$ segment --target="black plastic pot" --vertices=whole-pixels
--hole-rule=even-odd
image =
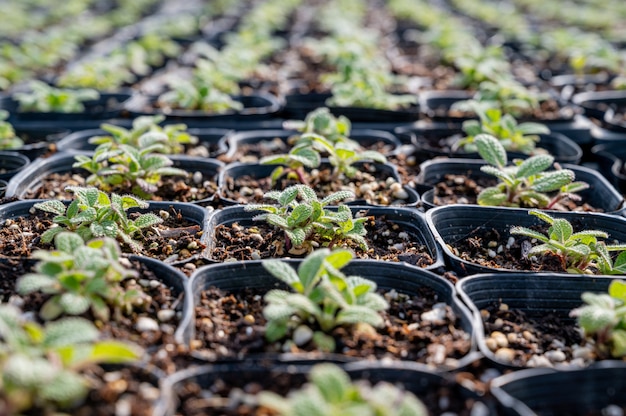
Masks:
[[[291,146],[287,144],[289,138],[300,133],[290,130],[253,130],[255,131],[233,132],[226,139],[228,151],[225,155],[226,160],[233,160],[240,150],[240,145],[252,145],[264,142],[268,143],[274,139],[278,139],[285,143],[285,148],[276,150],[275,153],[287,153]],[[381,153],[387,155],[391,155],[396,153],[401,144],[397,138],[389,132],[369,129],[355,129],[350,133],[350,138],[358,142],[364,147],[372,146],[378,144],[385,146],[386,151]],[[245,153],[246,161],[255,161],[246,159],[251,156],[257,158],[255,154]]]
[[[588,369],[568,371],[564,372],[551,369],[529,369],[507,374],[496,378],[491,381],[491,392],[498,402],[502,415],[534,416],[538,415],[547,416],[568,415],[575,416],[598,415],[617,415],[622,414],[626,405],[626,364],[622,362],[602,362]]]
[[[24,170],[30,163],[30,159],[24,155],[13,151],[0,151],[0,180],[9,181],[14,177],[20,172]]]
[[[354,123],[362,122],[385,123],[412,122],[418,120],[420,116],[419,106],[413,105],[407,109],[397,110],[392,110],[376,109],[356,107],[340,107],[327,105],[326,101],[333,96],[329,93],[294,93],[285,95],[285,105],[282,113],[284,118],[291,119],[299,119],[304,120],[307,114],[320,107],[328,107],[332,114],[336,116],[344,115]]]
[[[7,110],[10,114],[9,121],[14,124],[40,121],[53,122],[60,127],[63,127],[62,122],[71,122],[89,120],[102,120],[115,118],[120,116],[124,102],[128,100],[131,95],[123,92],[113,93],[100,92],[100,98],[96,100],[84,101],[85,111],[78,113],[70,113],[50,112],[46,113],[36,112],[22,112],[18,110],[18,102],[9,96],[0,97],[0,108]]]
[[[609,90],[611,91],[585,92],[577,94],[572,97],[572,102],[582,108],[585,116],[596,121],[605,128],[611,128],[605,121],[605,112],[612,106],[617,106],[626,105],[626,91],[622,90]]]
[[[68,134],[70,131],[62,128],[21,128],[16,130],[16,135],[22,139],[25,143],[22,147],[11,150],[27,156],[31,161],[50,152],[52,152],[58,149],[57,144],[61,138]]]
[[[449,127],[460,128],[462,122],[468,119],[477,117],[464,116],[454,117],[449,116],[449,110],[455,102],[466,100],[472,98],[472,93],[465,91],[426,91],[420,94],[420,106],[425,115],[431,119],[435,125],[439,125],[443,127]],[[576,105],[563,105],[561,114],[558,118],[545,120],[541,119],[527,118],[521,118],[517,121],[527,121],[538,122],[546,125],[552,133],[561,133],[568,137],[581,147],[584,153],[590,147],[593,140],[591,133],[592,124],[586,119],[578,114],[580,112]]]
[[[424,214],[414,209],[387,207],[357,206],[351,206],[352,211],[355,216],[360,212],[365,212],[367,215],[379,217],[384,215],[386,219],[400,226],[402,230],[411,235],[411,241],[425,247],[433,261],[433,264],[423,268],[434,272],[439,272],[443,271],[443,255],[440,248],[436,243],[424,219]],[[213,211],[209,217],[207,227],[207,240],[206,257],[208,260],[215,261],[210,255],[216,243],[215,232],[215,227],[222,224],[229,225],[236,222],[243,227],[249,227],[255,224],[253,217],[259,214],[258,212],[250,211],[246,211],[243,206],[233,206],[222,209]]]
[[[280,103],[275,96],[265,93],[257,93],[259,94],[236,96],[232,98],[244,105],[244,109],[238,112],[232,111],[221,114],[216,114],[198,110],[174,110],[166,112],[154,106],[158,96],[148,96],[137,94],[125,103],[124,107],[131,117],[135,117],[143,115],[151,115],[162,114],[166,116],[167,122],[183,122],[192,127],[202,127],[202,123],[209,123],[235,121],[239,122],[248,121],[256,121],[268,119],[277,115],[281,107]]]
[[[15,197],[23,199],[28,191],[40,186],[42,179],[51,174],[56,173],[67,173],[75,169],[71,167],[75,161],[75,156],[81,154],[92,156],[93,152],[77,151],[60,152],[46,159],[41,159],[37,160],[11,179],[7,188],[6,196]],[[224,164],[218,160],[185,156],[173,155],[169,158],[174,162],[174,166],[185,170],[191,173],[198,171],[202,173],[204,177],[217,181],[218,173]],[[209,203],[213,200],[214,195],[192,203],[204,205]]]
[[[432,126],[417,127],[412,126],[396,129],[396,132],[402,132],[406,131],[412,133],[412,143],[416,149],[415,156],[420,162],[443,156],[455,158],[465,158],[480,159],[480,155],[476,152],[467,152],[462,149],[453,152],[451,146],[458,140],[465,136],[461,129],[447,128]],[[559,163],[565,163],[578,164],[581,160],[583,156],[582,150],[578,144],[563,134],[560,133],[538,134],[540,140],[537,144],[537,148],[545,149],[550,154],[555,157],[555,161]],[[530,156],[519,152],[507,152],[510,159],[517,158],[524,159]]]
[[[484,356],[500,368],[509,369],[526,368],[519,363],[513,363],[501,360],[487,345],[486,340],[487,335],[485,329],[481,309],[502,304],[506,304],[510,310],[518,310],[524,312],[529,319],[536,319],[551,314],[558,318],[564,324],[575,325],[575,318],[569,316],[570,311],[582,305],[581,296],[583,292],[606,293],[608,287],[613,278],[605,276],[591,276],[550,273],[498,273],[482,274],[468,277],[459,281],[456,286],[459,295],[472,312],[474,317],[475,333],[478,347]],[[572,364],[560,364],[556,363],[554,367],[567,368],[579,368]]]
[[[603,144],[598,144],[592,148],[592,153],[598,166],[599,171],[622,193],[626,193],[626,172],[625,168],[626,154],[626,135],[620,140],[616,140],[612,142]]]
[[[233,199],[231,196],[234,191],[234,181],[243,176],[248,176],[255,179],[269,178],[277,165],[267,165],[255,163],[231,163],[226,165],[220,173],[218,182],[219,186],[218,192],[220,201],[227,205],[244,204],[250,203],[255,201],[254,190],[251,189],[250,195],[241,195],[239,199]],[[396,168],[392,164],[386,163],[365,163],[361,162],[354,165],[361,166],[369,172],[375,171],[382,174],[388,178],[393,178],[396,182],[402,183]],[[401,200],[391,201],[389,206],[417,206],[420,200],[418,192],[405,184],[402,188],[406,193],[406,198]],[[346,203],[349,205],[361,205],[384,206],[369,202],[363,199],[359,199]],[[324,167],[330,166],[328,162],[323,160],[321,166]]]
[[[208,242],[207,230],[209,218],[209,212],[204,208],[195,204],[167,201],[149,201],[149,207],[145,209],[131,208],[128,212],[151,212],[168,211],[170,207],[174,207],[176,211],[180,213],[183,219],[198,225],[202,231],[201,242],[206,245]],[[30,215],[37,210],[32,207],[36,204],[45,200],[41,199],[32,199],[30,200],[16,201],[6,204],[0,206],[0,221],[4,221],[8,219],[13,219],[17,217],[25,217]],[[199,258],[201,255],[196,255],[180,261],[174,258],[163,262],[164,264],[175,265],[180,265]],[[67,200],[63,202],[68,205],[71,200]]]
[[[193,128],[186,130],[190,135],[198,137],[198,144],[195,146],[201,146],[207,148],[209,157],[213,157],[225,153],[227,150],[225,139],[231,130],[216,128]],[[101,129],[90,129],[88,130],[77,131],[68,135],[57,143],[58,150],[63,151],[73,150],[88,151],[93,151],[97,146],[93,144],[89,143],[89,139],[95,136],[105,136],[111,134]]]
[[[605,72],[601,72],[597,74],[582,74],[584,75],[568,74],[558,75],[554,76],[549,79],[549,84],[561,93],[561,97],[565,100],[569,100],[576,94],[587,92],[596,92],[600,88],[607,89],[609,86],[614,76]]]
[[[511,272],[526,272],[524,271],[484,266],[461,258],[453,252],[454,244],[467,238],[476,231],[482,229],[488,230],[493,229],[500,235],[499,243],[505,245],[510,235],[510,229],[514,226],[521,226],[530,227],[546,224],[533,215],[529,215],[527,210],[515,208],[503,208],[453,204],[447,206],[434,208],[426,212],[426,220],[436,240],[442,248],[446,257],[446,262],[452,270],[460,276],[464,276],[478,273]],[[551,216],[564,218],[571,222],[576,232],[585,229],[601,230],[607,232],[611,241],[626,242],[626,221],[622,216],[594,213],[564,212],[550,211]],[[529,271],[525,273],[535,273]]]
[[[451,283],[434,273],[399,263],[385,262],[374,260],[354,260],[341,270],[347,275],[358,275],[375,282],[380,290],[392,290],[410,295],[419,293],[420,288],[428,288],[434,291],[437,301],[444,302],[451,307],[456,316],[461,329],[471,338],[473,331],[471,315],[467,309],[458,299]],[[268,273],[262,265],[262,261],[246,261],[242,262],[229,262],[200,267],[191,277],[191,289],[195,296],[194,301],[197,308],[199,304],[201,292],[212,286],[227,292],[232,292],[248,289],[258,291],[262,296],[269,290],[277,288],[288,289],[282,282]],[[477,358],[472,346],[471,351],[462,358],[456,359],[450,357],[443,363],[432,363],[427,364],[435,371],[443,371],[466,366]],[[257,360],[280,358],[282,354],[251,354],[244,356],[237,352],[233,360]],[[293,357],[305,360],[312,359],[319,359],[320,353],[292,354]],[[355,358],[336,354],[330,354],[334,360],[346,362],[356,360]],[[285,259],[295,270],[302,260]],[[203,356],[198,350],[198,358]]]
[[[443,414],[447,412],[451,414],[474,414],[471,409],[476,409],[476,414],[492,414],[494,404],[478,395],[454,380],[451,375],[435,373],[424,367],[416,364],[406,365],[396,365],[392,363],[349,363],[341,366],[353,380],[365,380],[373,384],[384,381],[393,384],[411,392],[427,404],[430,414]],[[256,363],[249,365],[238,365],[228,364],[206,365],[185,369],[171,375],[164,380],[161,387],[162,398],[153,415],[162,416],[175,414],[180,400],[179,396],[186,383],[193,382],[207,391],[215,391],[210,387],[218,383],[231,385],[244,391],[247,383],[263,384],[262,388],[267,389],[271,388],[285,390],[298,388],[306,382],[311,366],[301,363],[290,365],[286,362],[279,365],[269,365],[265,363]]]
[[[576,180],[587,182],[591,187],[578,193],[582,197],[582,201],[587,203],[596,208],[601,209],[606,213],[619,214],[624,211],[624,199],[622,195],[608,180],[595,170],[582,166],[563,164],[563,168],[571,169],[575,174]],[[426,185],[431,187],[442,181],[446,174],[467,175],[472,178],[496,178],[480,171],[480,166],[485,164],[482,160],[462,159],[443,159],[424,162],[420,167],[420,172],[415,180],[417,184]],[[434,198],[434,189],[422,192],[422,205],[427,209],[435,207]]]

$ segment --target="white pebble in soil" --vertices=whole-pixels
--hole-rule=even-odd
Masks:
[[[294,342],[297,346],[303,346],[311,340],[313,336],[313,332],[308,326],[304,325],[299,325],[295,330],[292,338]]]
[[[139,332],[158,331],[159,329],[159,325],[156,320],[153,319],[148,317],[139,317],[137,320],[135,327]]]

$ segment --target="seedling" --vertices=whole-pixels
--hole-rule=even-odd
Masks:
[[[87,243],[76,233],[65,231],[55,235],[55,251],[41,250],[34,252],[32,258],[40,260],[35,266],[35,272],[24,275],[17,280],[16,290],[23,295],[39,291],[51,296],[41,308],[40,315],[44,320],[52,320],[61,315],[80,315],[90,310],[95,318],[107,322],[110,318],[110,309],[113,310],[114,320],[120,321],[122,314],[129,314],[135,309],[149,305],[151,298],[144,293],[140,285],[136,284],[125,288],[121,283],[125,280],[139,276],[135,271],[124,266],[120,262],[121,252],[116,240],[108,237],[91,240]]]
[[[153,133],[148,132],[139,137],[137,147],[131,145],[112,143],[114,142],[104,143],[98,146],[91,157],[84,155],[76,155],[73,167],[84,169],[91,173],[86,180],[87,184],[97,186],[100,190],[111,191],[115,189],[130,189],[132,193],[142,198],[148,198],[158,190],[163,176],[189,176],[186,171],[172,167],[173,161],[166,155],[161,153],[165,147],[163,141],[167,139],[165,134]]]
[[[126,244],[135,252],[140,252],[143,248],[142,244],[134,238],[141,233],[141,230],[161,223],[162,219],[157,215],[150,213],[141,214],[134,220],[128,218],[127,211],[131,208],[148,208],[147,203],[132,195],[121,196],[116,194],[109,195],[95,188],[67,187],[66,190],[75,193],[75,199],[66,207],[64,203],[58,200],[49,200],[33,205],[38,209],[55,214],[53,221],[56,225],[44,232],[41,237],[41,242],[50,243],[56,235],[65,230],[72,231],[80,235],[85,242],[98,237],[107,237],[116,238]]]
[[[314,133],[323,136],[332,142],[336,142],[340,140],[345,140],[350,136],[351,128],[351,123],[349,119],[342,115],[337,117],[332,114],[328,108],[324,107],[320,107],[307,114],[304,121],[298,120],[288,120],[283,123],[283,128],[291,130],[295,130],[301,133]]]
[[[536,144],[539,140],[539,134],[546,134],[550,133],[549,128],[542,124],[530,122],[518,123],[512,115],[503,113],[499,108],[485,108],[474,101],[473,107],[475,113],[479,116],[479,120],[466,120],[463,124],[463,129],[467,136],[456,143],[454,147],[463,147],[466,152],[476,152],[476,146],[473,139],[480,134],[487,134],[491,135],[499,140],[507,151],[515,151],[527,154],[532,154],[536,149]]]
[[[235,112],[243,110],[243,104],[233,98],[229,95],[220,91],[213,85],[202,80],[191,81],[179,79],[171,84],[171,90],[160,95],[158,99],[158,105],[166,111],[170,111],[173,109],[194,110],[198,110],[216,114],[221,114],[231,112]]]
[[[64,89],[52,87],[45,83],[40,81],[32,81],[29,85],[31,89],[30,92],[17,92],[13,94],[12,98],[19,102],[19,111],[24,112],[44,112],[79,113],[85,110],[84,102],[99,99],[100,95],[96,90],[90,89]]]
[[[619,280],[615,280],[610,283],[607,293],[600,293],[584,292],[581,297],[585,304],[571,311],[570,315],[577,318],[577,323],[582,329],[585,336],[594,346],[599,358],[611,358],[620,359],[626,355],[626,282]]]
[[[192,135],[187,132],[187,126],[184,124],[168,124],[162,127],[158,124],[165,120],[165,116],[161,115],[155,116],[142,116],[138,117],[133,121],[131,129],[105,123],[101,125],[101,129],[109,133],[109,135],[95,136],[89,139],[90,143],[98,145],[108,143],[114,143],[118,145],[124,144],[140,148],[147,145],[147,139],[141,137],[149,132],[152,136],[151,140],[163,146],[153,150],[166,154],[179,154],[184,152],[184,145],[192,145],[198,143],[198,137]]]
[[[299,181],[304,184],[308,184],[304,167],[313,168],[320,167],[322,155],[327,155],[329,162],[333,167],[333,178],[338,179],[343,175],[351,179],[357,176],[359,170],[353,164],[362,161],[372,161],[382,163],[386,162],[386,157],[377,151],[369,150],[363,150],[358,143],[346,137],[337,136],[334,142],[321,135],[314,133],[305,133],[299,137],[296,144],[289,153],[264,157],[260,160],[260,164],[282,164],[287,166],[277,168],[270,174],[274,184],[284,173],[295,173]]]
[[[476,105],[480,106],[485,110],[489,108],[496,108],[501,110],[503,114],[510,114],[514,117],[520,117],[526,115],[539,108],[541,100],[546,99],[546,94],[535,92],[509,77],[505,78],[481,82],[477,91],[474,95],[472,100],[461,101],[454,104],[451,108],[471,112],[475,111]]]
[[[608,245],[603,241],[598,241],[598,238],[608,238],[608,233],[598,230],[585,230],[574,233],[572,224],[564,218],[555,218],[542,211],[530,209],[529,214],[536,216],[550,225],[546,235],[526,227],[516,226],[510,229],[511,234],[520,235],[539,240],[541,244],[532,247],[526,256],[542,255],[548,253],[552,253],[560,258],[563,269],[570,273],[584,274],[582,273],[622,274],[626,273],[626,245],[622,244],[614,245]],[[613,265],[609,252],[621,251]]]
[[[364,225],[366,218],[353,218],[350,208],[344,205],[339,205],[335,211],[325,208],[330,204],[355,196],[350,191],[339,191],[319,200],[313,189],[305,185],[294,185],[281,192],[277,191],[271,191],[264,194],[265,198],[276,201],[279,205],[261,204],[250,204],[245,207],[245,211],[265,211],[265,213],[255,216],[254,220],[264,221],[273,226],[280,228],[285,234],[285,245],[287,250],[305,248],[310,251],[317,245],[332,247],[339,244],[356,243],[362,250],[367,250],[367,244],[364,238],[366,234],[366,229]]]
[[[589,188],[588,184],[580,181],[574,182],[575,176],[574,172],[568,169],[562,169],[545,172],[553,164],[554,158],[548,154],[534,155],[525,160],[514,160],[512,166],[507,166],[507,154],[501,142],[492,136],[484,134],[476,136],[474,142],[480,155],[489,165],[481,166],[481,171],[494,176],[501,181],[495,186],[486,188],[476,197],[479,205],[521,207],[519,206],[550,209],[554,208],[557,203],[565,198],[574,199],[581,199],[574,193]],[[550,192],[558,192],[553,196],[549,196]]]
[[[55,414],[58,409],[68,409],[82,402],[88,393],[89,385],[86,378],[81,372],[90,365],[98,363],[121,363],[137,360],[142,353],[138,347],[114,340],[98,341],[99,332],[91,322],[81,318],[71,317],[48,323],[42,326],[33,321],[25,319],[21,311],[10,305],[0,305],[0,398],[5,414],[39,414]]]
[[[23,140],[17,136],[12,124],[6,121],[9,117],[9,113],[4,110],[0,110],[0,150],[5,150],[21,148],[24,144]]]
[[[268,391],[262,391],[258,396],[259,404],[283,416],[292,415],[358,415],[397,416],[403,415],[425,416],[429,413],[423,403],[410,392],[403,390],[389,382],[380,382],[373,386],[368,383],[351,381],[348,374],[335,364],[324,363],[313,366],[309,376],[309,382],[299,389],[292,390],[286,398]]]
[[[313,330],[312,340],[318,348],[328,351],[334,351],[335,343],[330,333],[335,328],[339,326],[351,327],[355,325],[378,327],[383,326],[383,319],[379,312],[388,308],[388,304],[382,296],[376,293],[376,283],[358,276],[347,276],[340,272],[341,268],[351,261],[354,255],[351,251],[343,249],[332,250],[320,249],[313,252],[306,257],[296,271],[287,264],[279,260],[272,259],[263,262],[264,268],[275,277],[290,286],[292,292],[279,289],[269,291],[264,299],[267,304],[263,312],[267,320],[266,337],[271,343],[287,336],[293,336],[293,332],[301,325],[309,327]]]

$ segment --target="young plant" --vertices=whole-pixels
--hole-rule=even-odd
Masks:
[[[57,414],[58,410],[69,409],[83,401],[89,390],[88,379],[81,373],[88,366],[99,363],[123,363],[139,359],[142,352],[138,347],[113,340],[98,341],[99,333],[96,327],[85,319],[73,317],[50,322],[42,326],[35,322],[25,319],[21,311],[11,305],[0,305],[0,406],[5,414]]]
[[[137,147],[131,145],[112,143],[114,142],[104,143],[98,146],[91,157],[84,155],[76,155],[73,167],[85,169],[91,174],[86,180],[87,184],[97,186],[100,190],[111,191],[115,189],[130,189],[132,193],[142,198],[148,198],[158,190],[164,176],[189,176],[186,171],[172,167],[173,161],[166,155],[161,153],[165,147],[162,142],[167,139],[165,134],[153,133],[148,132],[139,137]]]
[[[472,112],[477,105],[481,107],[485,110],[489,108],[497,108],[501,110],[503,114],[510,114],[514,117],[520,117],[529,114],[540,107],[540,101],[546,98],[546,95],[534,91],[526,87],[508,76],[494,81],[484,81],[480,83],[479,87],[472,100],[461,101],[454,104],[451,108],[455,109]]]
[[[185,145],[193,145],[198,143],[198,137],[192,135],[187,132],[187,126],[184,124],[168,124],[164,126],[158,125],[166,118],[162,115],[154,116],[140,116],[133,120],[131,129],[105,123],[101,125],[101,129],[109,133],[109,135],[95,136],[89,139],[90,143],[98,145],[112,142],[118,145],[124,144],[136,147],[141,147],[146,145],[146,138],[142,138],[143,135],[149,133],[153,135],[151,140],[163,146],[153,150],[166,154],[178,154],[183,153]]]
[[[582,329],[585,336],[594,346],[599,358],[609,358],[620,359],[626,356],[626,282],[619,280],[615,280],[610,283],[607,293],[600,293],[584,292],[581,297],[585,304],[571,311],[570,316],[577,318],[577,323]]]
[[[52,296],[45,302],[40,311],[41,319],[52,320],[61,315],[80,315],[90,310],[95,318],[107,322],[110,318],[112,308],[115,321],[121,320],[122,314],[129,314],[137,308],[148,305],[151,300],[138,283],[126,288],[120,284],[125,280],[139,276],[136,272],[120,264],[121,252],[116,240],[108,237],[91,240],[87,243],[76,233],[65,231],[55,235],[55,251],[41,250],[34,252],[32,257],[39,260],[35,267],[35,272],[26,274],[17,280],[16,289],[18,293],[24,295],[39,291]]]
[[[131,195],[122,196],[115,194],[109,195],[95,188],[67,187],[67,191],[75,192],[75,199],[66,207],[64,203],[58,200],[49,200],[33,205],[38,209],[56,214],[53,221],[56,225],[44,232],[41,237],[41,242],[50,243],[61,232],[66,230],[75,232],[85,241],[100,237],[107,237],[116,238],[126,244],[135,252],[140,252],[143,248],[142,244],[134,238],[141,233],[141,230],[161,223],[163,219],[152,213],[145,213],[140,215],[134,220],[127,217],[127,210],[131,208],[147,208],[149,204]]]
[[[9,113],[5,110],[0,110],[0,150],[7,150],[21,148],[24,144],[23,140],[17,136],[12,124],[6,121],[9,117]]]
[[[231,112],[235,112],[243,110],[243,104],[233,98],[229,95],[218,90],[215,86],[200,79],[193,81],[179,79],[172,83],[170,90],[162,94],[158,98],[158,105],[165,111],[171,111],[172,109],[195,110],[203,111],[215,114],[221,114]]]
[[[272,392],[266,391],[260,392],[257,398],[260,405],[271,410],[276,414],[284,416],[291,415],[313,416],[320,415],[362,415],[395,416],[405,415],[418,416],[425,416],[429,413],[423,403],[410,392],[403,390],[389,382],[380,382],[373,386],[368,383],[351,381],[348,374],[335,364],[327,363],[314,365],[309,376],[309,382],[299,389],[291,391],[287,397],[282,397]]]
[[[507,151],[515,151],[527,154],[532,154],[536,149],[536,144],[539,140],[539,134],[546,134],[550,133],[549,128],[543,124],[530,122],[518,123],[512,115],[503,113],[499,108],[485,108],[481,105],[473,105],[475,113],[479,116],[479,120],[467,120],[463,122],[463,129],[467,136],[456,143],[456,147],[463,147],[466,152],[476,152],[476,146],[474,142],[475,137],[480,134],[488,134],[493,136],[499,140]]]
[[[31,90],[28,92],[17,92],[13,94],[12,98],[19,102],[19,111],[24,112],[44,112],[79,113],[85,111],[84,102],[99,99],[100,95],[96,90],[90,89],[64,89],[52,87],[45,83],[40,81],[32,81],[29,85]]]
[[[336,142],[349,137],[351,130],[351,123],[349,119],[342,115],[338,117],[334,116],[327,107],[320,107],[308,113],[304,120],[288,120],[283,123],[283,128],[291,130],[295,130],[301,133],[314,133],[325,137],[332,142]]]
[[[574,172],[568,169],[562,169],[545,172],[553,163],[554,159],[551,155],[543,154],[532,156],[525,160],[514,160],[513,165],[507,166],[507,154],[501,142],[492,136],[484,134],[476,136],[474,142],[480,155],[489,165],[481,166],[481,171],[496,177],[501,181],[495,186],[486,188],[476,197],[478,204],[483,205],[521,207],[519,206],[553,209],[558,202],[565,198],[574,199],[580,199],[574,193],[586,189],[590,186],[584,182],[574,182],[575,176]],[[549,196],[550,192],[558,192],[553,196]]]
[[[261,204],[250,204],[245,207],[245,211],[265,211],[265,213],[255,216],[253,220],[262,220],[273,226],[280,228],[285,234],[285,245],[288,250],[306,248],[309,252],[318,244],[327,247],[332,247],[338,244],[356,243],[362,250],[367,250],[367,244],[365,240],[366,230],[364,225],[366,218],[353,218],[350,208],[344,205],[339,205],[336,211],[327,209],[327,205],[355,196],[350,191],[339,191],[319,200],[313,189],[305,185],[294,185],[281,192],[277,191],[271,191],[264,194],[265,198],[276,201],[279,205]]]
[[[350,250],[339,249],[332,251],[328,249],[319,249],[308,255],[299,266],[297,272],[286,263],[275,259],[263,261],[264,268],[275,277],[288,285],[292,291],[277,289],[268,292],[264,299],[267,304],[263,312],[267,320],[266,337],[271,343],[293,334],[296,329],[303,325],[313,330],[312,340],[319,349],[334,352],[335,344],[331,331],[338,326],[352,327],[356,325],[378,327],[383,326],[383,319],[379,312],[388,308],[388,304],[382,296],[376,293],[376,283],[358,276],[346,276],[339,270],[352,260],[353,254]]]
[[[555,218],[542,211],[530,209],[529,214],[534,215],[550,225],[546,235],[526,227],[516,226],[510,229],[511,234],[520,235],[539,240],[541,244],[532,247],[526,256],[541,255],[547,253],[552,253],[561,259],[562,268],[569,273],[584,274],[582,273],[622,274],[626,273],[626,245],[608,245],[603,241],[599,241],[598,238],[608,238],[608,233],[597,230],[586,230],[575,232],[570,222],[562,218]],[[614,264],[611,258],[609,252],[621,251]]]

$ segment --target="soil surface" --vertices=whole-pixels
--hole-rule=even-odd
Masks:
[[[446,174],[443,181],[437,183],[434,188],[435,190],[433,200],[434,204],[438,206],[443,206],[456,203],[465,204],[477,204],[477,197],[485,188],[497,185],[497,180],[487,177],[479,176],[473,178],[471,174],[467,175]],[[569,198],[565,198],[554,205],[553,209],[561,211],[603,212],[603,210],[595,207],[584,201],[577,201]]]
[[[353,179],[342,176],[336,177],[332,174],[332,169],[325,167],[311,170],[306,176],[307,184],[314,189],[320,199],[338,191],[352,191],[355,195],[355,199],[369,204],[385,206],[406,204],[409,196],[399,183],[392,178],[389,172],[382,172],[376,169],[374,165],[365,164]],[[259,178],[249,175],[244,175],[235,178],[227,176],[220,191],[221,197],[240,204],[259,203],[274,203],[274,201],[265,199],[264,194],[271,190],[282,190],[292,185],[303,183],[288,176],[282,176],[274,185],[270,177]]]
[[[456,316],[450,307],[439,302],[435,293],[430,288],[422,288],[419,294],[410,296],[391,291],[381,292],[390,304],[390,308],[382,313],[385,325],[375,331],[361,329],[357,326],[335,328],[330,335],[336,340],[336,352],[348,358],[409,360],[437,366],[455,367],[455,363],[470,351],[471,345],[469,334],[462,330]],[[264,303],[262,294],[248,289],[230,293],[212,287],[202,292],[200,303],[196,308],[196,352],[205,358],[213,360],[228,357],[244,358],[251,354],[288,352],[297,353],[316,351],[314,343],[310,342],[298,347],[292,343],[276,342],[271,344],[265,341],[264,334],[265,319],[262,312]],[[427,319],[428,313],[438,315],[435,320]]]
[[[192,174],[190,178],[185,178],[178,176],[167,176],[163,177],[157,193],[151,194],[151,200],[160,201],[193,202],[202,201],[213,196],[217,190],[217,185],[216,178],[212,177],[205,177],[201,172]],[[56,173],[48,175],[41,180],[41,186],[30,189],[24,194],[24,199],[65,199],[70,200],[74,198],[73,193],[64,191],[67,186],[89,186],[86,182],[87,175],[75,170],[70,173]],[[131,191],[126,188],[115,188],[110,192],[121,194],[127,194]]]
[[[159,259],[169,263],[186,261],[202,252],[206,248],[201,239],[203,231],[199,225],[185,219],[174,207],[170,207],[169,211],[164,213],[154,212],[162,217],[166,217],[162,223],[143,231],[142,235],[133,237],[143,243],[144,252],[140,254]],[[0,229],[0,260],[11,259],[24,259],[30,257],[33,251],[40,249],[50,249],[53,245],[40,242],[40,237],[43,232],[52,226],[52,214],[36,210],[28,216],[5,220]],[[122,252],[132,253],[131,249],[122,243]],[[138,213],[130,213],[129,218],[137,217]]]
[[[297,249],[288,250],[285,246],[285,240],[283,232],[266,223],[260,222],[251,227],[244,227],[235,223],[228,225],[223,224],[216,227],[215,234],[209,256],[214,261],[222,262],[234,259],[239,260],[249,260],[282,257],[305,257],[309,250],[305,248],[301,250]],[[354,244],[349,245],[354,252],[357,258],[399,262],[403,261],[419,267],[426,267],[434,263],[434,259],[430,256],[428,248],[418,242],[420,238],[384,217],[376,217],[370,216],[366,222],[368,250],[366,251]]]
[[[521,309],[511,309],[506,305],[498,302],[481,311],[485,327],[486,344],[494,353],[496,358],[513,366],[526,367],[549,367],[569,365],[586,366],[595,360],[594,348],[586,344],[576,323],[573,318],[558,316],[547,311],[529,316]]]

